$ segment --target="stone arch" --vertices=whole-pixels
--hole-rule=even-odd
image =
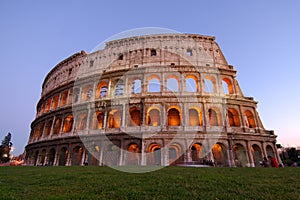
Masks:
[[[126,165],[138,165],[139,163],[139,155],[140,149],[138,144],[134,143],[130,143],[127,148],[126,157]]]
[[[273,152],[275,152],[272,146],[271,145],[267,145],[266,148],[266,152],[268,157],[269,156],[275,157],[275,153]]]
[[[101,148],[97,145],[95,145],[91,147],[90,150],[92,151],[89,151],[88,156],[88,160],[87,158],[88,165],[97,166],[99,165],[100,149]]]
[[[45,131],[44,136],[46,136],[46,137],[50,135],[51,131],[52,123],[53,123],[53,119],[48,120],[45,124]]]
[[[125,90],[125,84],[123,79],[119,79],[115,81],[114,84],[114,88],[115,96],[122,96],[124,94]]]
[[[67,116],[64,118],[63,129],[63,131],[64,133],[71,132],[73,126],[74,118],[73,120],[73,115],[71,114]]]
[[[161,165],[161,146],[159,144],[155,143],[151,143],[148,147],[147,160],[147,164],[150,165]]]
[[[59,134],[61,130],[60,131],[61,127],[61,123],[62,121],[61,117],[59,117],[55,119],[55,121],[53,129],[53,135],[58,135]]]
[[[234,157],[235,165],[239,167],[243,167],[247,166],[248,163],[247,154],[246,148],[241,144],[240,143],[236,143],[233,147]]]
[[[140,126],[141,124],[141,114],[140,109],[136,107],[133,107],[129,109],[129,118],[128,120],[129,124],[127,125],[132,126]]]
[[[209,118],[209,122],[210,126],[221,126],[222,122],[221,124],[221,117],[218,109],[216,108],[209,108],[208,111]]]
[[[107,82],[101,81],[103,82],[99,82],[97,86],[96,93],[96,95],[95,95],[97,99],[106,97],[107,95],[108,90],[108,86]]]
[[[69,153],[67,148],[66,147],[62,147],[59,152],[59,153],[58,157],[59,156],[58,160],[59,158],[58,165],[61,166],[65,166],[67,163],[68,153]]]
[[[181,145],[177,143],[174,143],[169,146],[169,165],[174,165],[184,161],[184,159],[182,147]]]
[[[40,156],[39,157],[39,163],[40,165],[44,165],[46,156],[46,149],[43,149],[41,152]]]
[[[161,87],[160,78],[157,76],[150,76],[148,79],[148,92],[159,92],[161,91]]]
[[[224,94],[234,94],[233,86],[232,81],[228,78],[223,78],[222,81],[222,83]]]
[[[185,86],[186,92],[199,92],[198,79],[196,76],[192,75],[188,75],[187,77],[186,75],[185,82]]]
[[[48,166],[52,166],[56,164],[54,163],[55,161],[55,156],[56,152],[54,148],[51,148],[48,154],[49,159],[48,160]]]
[[[260,162],[263,160],[262,156],[262,152],[260,147],[258,146],[260,145],[254,144],[251,146],[251,150],[253,157],[254,163],[256,167],[260,166]]]
[[[80,146],[75,146],[72,151],[72,156],[71,165],[74,166],[80,166],[81,164],[83,152],[83,148]]]
[[[171,75],[167,77],[166,84],[166,90],[169,91],[174,92],[178,92],[179,90],[179,78],[175,75]]]
[[[104,113],[101,111],[99,110],[95,112],[94,116],[93,129],[102,129],[104,126],[103,127],[104,123]]]
[[[87,85],[83,88],[82,97],[82,101],[86,101],[90,100],[93,94],[93,90],[92,85]]]
[[[110,166],[114,166],[118,165],[119,161],[120,153],[120,148],[114,144],[108,144],[106,147],[106,151],[103,152],[103,160],[105,165]]]
[[[245,113],[246,118],[245,119],[246,126],[250,128],[255,128],[256,126],[254,117],[253,113],[249,110],[246,110]]]
[[[87,119],[87,115],[86,112],[82,112],[84,113],[80,113],[78,116],[76,121],[77,125],[76,128],[77,126],[77,130],[85,130],[86,128]]]
[[[67,102],[68,92],[67,90],[61,93],[60,102],[60,106],[65,106]]]
[[[207,93],[216,93],[217,91],[216,82],[216,78],[213,76],[207,75],[209,76],[205,76],[204,81],[204,91]]]
[[[196,107],[191,107],[189,110],[189,125],[192,126],[202,126],[203,124],[202,113],[200,109]]]
[[[52,106],[52,109],[56,109],[58,106],[59,95],[55,95],[53,98],[52,104],[51,108]]]
[[[202,144],[198,143],[194,143],[191,147],[191,160],[194,161],[201,161],[202,157],[203,157],[202,154]]]
[[[227,118],[228,116],[228,122],[230,126],[238,127],[242,124],[240,124],[240,119],[239,114],[237,110],[233,108],[229,108],[228,111]]]
[[[224,144],[220,143],[216,143],[212,148],[212,152],[214,159],[215,165],[217,166],[221,166],[223,167],[228,166],[228,162],[227,149]]]
[[[180,126],[181,124],[181,118],[180,109],[176,107],[173,107],[173,106],[169,108],[168,109],[167,113],[168,117],[168,126]]]
[[[118,109],[112,109],[109,113],[108,127],[111,128],[120,128],[121,125],[122,115],[121,111]]]
[[[131,88],[131,94],[137,94],[142,92],[142,80],[139,78],[135,78],[133,79],[132,79],[130,84]]]
[[[156,107],[150,107],[147,112],[146,120],[146,124],[149,126],[160,126],[161,124],[160,115],[161,117],[160,109]]]

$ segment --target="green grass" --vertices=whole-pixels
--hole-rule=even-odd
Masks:
[[[201,168],[167,167],[157,171],[143,174],[132,174],[117,171],[107,167],[97,167],[87,166],[85,167],[0,167],[0,199],[131,199],[215,199],[300,199],[300,168]]]

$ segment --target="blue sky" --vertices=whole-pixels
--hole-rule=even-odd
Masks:
[[[42,82],[46,75],[57,63],[76,52],[83,50],[90,51],[102,41],[115,34],[130,29],[144,27],[160,27],[172,29],[185,33],[195,33],[215,36],[229,63],[233,65],[238,72],[237,79],[245,95],[252,96],[259,102],[258,111],[266,129],[274,130],[278,137],[278,142],[285,145],[300,145],[300,125],[299,121],[300,83],[300,56],[299,51],[300,37],[300,2],[295,0],[285,1],[245,1],[235,0],[219,1],[215,0],[173,1],[152,0],[148,1],[135,0],[125,1],[79,1],[75,0],[63,1],[9,1],[1,0],[0,5],[0,54],[1,58],[0,89],[1,93],[0,112],[0,139],[3,139],[7,132],[11,132],[16,154],[22,153],[27,142],[30,130],[30,124],[35,117],[36,104],[40,96]]]

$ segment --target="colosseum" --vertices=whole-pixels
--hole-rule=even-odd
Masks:
[[[276,136],[272,130],[266,130],[261,122],[257,109],[257,102],[251,97],[244,96],[236,78],[236,71],[233,66],[228,64],[221,50],[214,37],[195,34],[154,34],[118,39],[106,42],[104,47],[89,54],[84,51],[78,52],[57,64],[47,75],[43,83],[41,97],[37,104],[37,111],[35,120],[31,123],[31,131],[26,150],[26,165],[70,166],[77,165],[101,165],[116,166],[131,165],[148,166],[152,165],[161,166],[186,164],[197,165],[212,163],[216,166],[245,166],[252,167],[259,166],[263,158],[271,155],[279,161],[276,146]]]

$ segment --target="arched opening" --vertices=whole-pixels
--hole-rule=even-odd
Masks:
[[[268,145],[266,146],[266,150],[267,156],[269,156],[274,157],[275,155],[273,149],[270,145]]]
[[[248,162],[247,155],[246,151],[243,145],[239,144],[235,144],[233,148],[234,156],[235,165],[239,167],[243,167],[247,166]]]
[[[76,103],[78,102],[80,95],[79,97],[80,91],[80,89],[78,88],[74,88],[73,93],[73,102]]]
[[[83,101],[87,101],[91,99],[93,92],[92,86],[90,85],[88,85],[84,87],[82,95],[82,99]]]
[[[172,108],[168,110],[168,126],[180,126],[181,124],[180,114],[178,110],[176,108]]]
[[[161,165],[161,146],[155,143],[151,144],[150,144],[148,148],[147,161],[147,165]]]
[[[131,89],[131,93],[134,94],[142,93],[141,92],[141,80],[137,79],[135,79],[132,83]]]
[[[201,161],[202,157],[202,149],[201,144],[195,143],[194,143],[191,148],[191,155],[192,161]]]
[[[44,165],[45,161],[46,154],[46,150],[44,149],[43,149],[40,156],[39,163],[40,165]]]
[[[49,152],[48,157],[49,155],[48,166],[52,166],[56,163],[54,163],[55,159],[55,154],[56,152],[54,148],[52,148]]]
[[[60,133],[61,125],[61,120],[62,122],[61,118],[56,118],[55,123],[53,129],[53,135],[58,135]]]
[[[153,78],[149,80],[148,87],[148,92],[160,92],[160,82],[158,78]]]
[[[126,165],[138,165],[139,163],[139,146],[135,143],[133,143],[129,145],[127,149],[126,160]]]
[[[86,129],[87,118],[87,114],[85,113],[81,113],[77,118],[77,123],[76,121],[77,125],[77,130],[82,130]]]
[[[129,126],[140,126],[141,124],[141,114],[139,109],[135,107],[133,108],[131,108],[129,112],[130,112],[130,117],[128,121],[129,121]]]
[[[240,121],[238,112],[234,109],[233,108],[229,108],[228,111],[228,121],[230,126],[239,127],[240,125]]]
[[[262,153],[260,148],[257,144],[253,144],[255,145],[252,145],[251,150],[253,157],[255,166],[257,167],[260,166],[260,162],[263,160],[262,155]]]
[[[68,92],[69,91],[64,91],[61,95],[60,102],[60,106],[65,106],[67,102]]]
[[[45,112],[48,112],[50,109],[51,104],[52,100],[51,97],[49,100],[48,98],[45,108]]]
[[[73,166],[77,166],[81,165],[81,163],[83,151],[82,147],[78,146],[77,146],[73,149],[72,154],[72,161],[71,165]]]
[[[87,159],[88,165],[97,166],[99,165],[99,159],[100,151],[100,147],[97,145],[95,145],[91,150],[88,155],[88,161]]]
[[[64,147],[60,150],[59,155],[59,164],[57,165],[61,166],[65,166],[67,164],[68,152],[67,148],[65,147]]]
[[[101,111],[96,111],[94,117],[93,129],[102,129],[104,124],[104,113]]]
[[[248,110],[246,112],[245,110],[245,115],[246,117],[245,122],[246,126],[250,128],[254,128],[256,127],[255,122],[255,120],[252,112]]]
[[[217,113],[214,109],[210,109],[208,110],[209,114],[209,120],[210,126],[219,126],[218,117]]]
[[[233,87],[231,80],[227,78],[223,78],[222,81],[222,85],[224,94],[234,94]]]
[[[59,95],[57,95],[53,97],[52,105],[52,109],[56,109],[58,105]]]
[[[49,136],[51,132],[52,123],[52,119],[50,120],[47,122],[46,121],[45,128],[45,136]]]
[[[198,87],[197,83],[198,79],[195,77],[193,76],[189,77],[189,75],[186,79],[186,91],[189,92],[196,92],[198,91]]]
[[[174,78],[171,78],[167,79],[167,91],[178,92],[178,80]]]
[[[202,126],[202,118],[201,111],[199,114],[199,111],[194,108],[190,108],[192,109],[189,109],[189,125],[192,126]]]
[[[63,127],[63,131],[64,133],[71,132],[73,125],[73,115],[71,114],[72,115],[67,115],[69,116],[65,117]]]
[[[147,114],[147,125],[150,126],[160,126],[160,113],[158,109],[150,109]]]
[[[212,148],[212,151],[214,159],[215,164],[216,166],[220,166],[223,167],[228,166],[227,157],[227,150],[223,144],[220,144],[219,143],[215,144]]]
[[[111,110],[109,113],[108,127],[111,128],[120,128],[121,124],[121,116],[122,118],[121,112],[120,110],[114,109],[115,110]]]
[[[204,80],[204,88],[206,93],[215,93],[216,91],[216,82],[214,77],[210,76],[206,76]]]
[[[107,83],[105,82],[100,82],[97,87],[96,94],[96,98],[103,98],[107,96],[108,88]]]
[[[151,49],[150,55],[152,56],[156,56],[157,54],[157,53],[155,49]]]
[[[169,165],[174,165],[184,161],[184,159],[181,145],[177,144],[172,144],[169,148]]]
[[[124,86],[125,88],[124,81],[121,79],[120,79],[116,82],[115,89],[115,96],[120,96],[124,94]]]
[[[103,160],[105,165],[110,166],[114,166],[118,165],[119,161],[120,150],[119,147],[113,144],[111,144],[107,146],[106,151],[103,152],[104,155]]]

